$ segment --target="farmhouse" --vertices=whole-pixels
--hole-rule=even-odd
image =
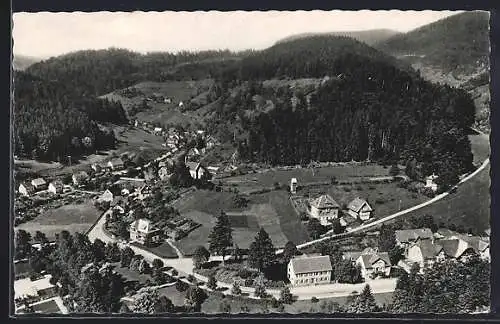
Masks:
[[[366,200],[357,197],[349,203],[347,207],[348,209],[348,214],[355,218],[355,219],[359,219],[365,221],[369,219],[373,210]]]
[[[294,258],[288,263],[287,272],[287,276],[292,286],[299,286],[310,285],[325,284],[329,283],[331,279],[332,267],[329,256],[299,256]]]
[[[375,275],[380,274],[387,276],[390,274],[391,264],[389,256],[387,252],[378,252],[370,248],[368,248],[360,252],[348,252],[343,254],[344,260],[348,260],[361,267],[361,275],[365,280],[369,279]]]
[[[84,184],[89,178],[89,175],[84,171],[80,171],[74,174],[73,173],[72,180],[73,182],[76,186]]]
[[[146,219],[138,219],[131,223],[129,228],[130,232],[130,240],[133,242],[137,242],[144,245],[148,245],[160,242],[161,238],[161,230],[153,226],[150,220]]]
[[[435,181],[438,177],[437,175],[433,174],[431,175],[426,177],[425,187],[428,188],[429,188],[434,191],[437,191],[438,186],[435,182]]]
[[[164,130],[160,127],[155,127],[153,131],[154,134],[157,135],[161,135],[163,131]]]
[[[97,173],[102,171],[103,168],[101,164],[94,163],[91,165],[91,169],[95,172]]]
[[[193,162],[187,162],[186,165],[189,169],[190,174],[193,179],[200,179],[205,175],[206,171],[205,167],[200,164],[201,163]]]
[[[426,239],[433,240],[433,235],[432,231],[428,228],[423,228],[421,229],[417,229],[397,230],[395,231],[396,243],[403,247],[409,247],[410,244],[415,243],[421,240],[428,240]]]
[[[42,178],[36,178],[38,179],[33,179],[31,183],[34,188],[38,191],[38,190],[42,190],[47,189],[47,182]]]
[[[124,168],[124,163],[122,159],[120,158],[115,158],[109,161],[108,160],[107,166],[112,170],[120,170]]]
[[[29,196],[35,193],[36,190],[35,190],[34,186],[29,183],[21,183],[19,186],[18,192],[23,195],[25,196]]]
[[[309,211],[310,217],[317,218],[322,225],[328,225],[331,220],[338,218],[338,213],[340,206],[330,195],[326,194],[310,201],[310,209]]]
[[[48,191],[53,193],[56,194],[62,193],[64,188],[63,183],[60,181],[56,180],[56,181],[51,182],[48,187]]]

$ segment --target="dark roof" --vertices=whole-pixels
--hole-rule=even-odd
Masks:
[[[432,231],[428,228],[422,228],[421,229],[395,230],[396,240],[399,242],[404,243],[417,240],[418,239],[428,239],[433,237],[433,235]]]
[[[373,264],[380,260],[380,259],[386,263],[386,265],[390,266],[391,264],[389,256],[387,252],[379,252],[375,253],[371,253],[361,254],[361,257],[363,261],[363,263],[366,269],[368,269],[372,268]]]
[[[326,208],[339,208],[340,206],[330,195],[326,194],[324,194],[317,198],[312,200],[310,204],[315,207],[319,209]]]
[[[362,209],[364,205],[367,205],[370,211],[372,211],[372,210],[371,206],[367,203],[367,201],[358,197],[357,197],[349,203],[348,208],[349,209],[357,213]]]
[[[446,237],[450,237],[454,236],[459,235],[459,233],[446,228],[439,228],[437,232],[436,233],[442,236]]]
[[[458,250],[460,242],[459,239],[452,239],[450,240],[440,240],[439,243],[442,247],[446,255],[455,258],[459,256],[458,254]]]
[[[420,249],[423,257],[425,259],[434,259],[439,253],[443,248],[441,245],[434,243],[430,240],[423,240],[416,244]]]
[[[292,266],[295,273],[304,273],[324,271],[331,271],[332,269],[331,261],[329,256],[319,256],[307,257],[301,256],[303,257],[296,257],[291,260]]]

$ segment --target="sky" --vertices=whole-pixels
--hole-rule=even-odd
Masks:
[[[111,47],[125,48],[143,53],[154,51],[163,51],[176,52],[182,50],[230,49],[235,51],[249,49],[262,49],[270,46],[278,40],[296,34],[314,32],[352,31],[375,29],[389,29],[405,32],[457,13],[459,11],[364,11],[284,11],[248,12],[243,11],[227,12],[210,11],[206,12],[93,12],[54,13],[50,12],[26,13],[13,13],[13,50],[14,54],[43,58],[86,49],[103,49]]]

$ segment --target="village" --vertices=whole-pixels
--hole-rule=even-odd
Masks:
[[[279,183],[255,185],[255,179],[241,179],[247,176],[272,174],[278,172],[294,175],[301,172],[312,173],[313,177],[329,168],[354,168],[345,164],[325,163],[275,168],[241,168],[234,159],[224,164],[204,165],[202,157],[219,144],[202,130],[181,133],[173,128],[168,130],[135,121],[133,127],[139,127],[165,139],[165,154],[151,161],[144,161],[133,154],[123,154],[60,179],[36,178],[18,185],[16,199],[16,226],[29,221],[42,209],[52,208],[83,199],[91,199],[102,214],[86,233],[91,240],[98,239],[106,243],[118,242],[121,250],[129,248],[143,263],[148,261],[149,266],[141,265],[138,269],[153,267],[154,260],[160,260],[166,268],[164,277],[158,287],[179,282],[200,287],[209,292],[222,290],[224,295],[242,296],[242,292],[250,299],[280,298],[285,288],[297,300],[310,300],[350,295],[363,289],[360,285],[369,284],[374,294],[392,293],[401,272],[411,273],[416,266],[419,272],[444,260],[464,261],[474,255],[489,261],[489,234],[475,235],[440,227],[431,221],[433,228],[400,226],[389,230],[389,236],[394,238],[385,251],[377,241],[383,230],[375,226],[356,234],[357,228],[368,225],[388,215],[378,213],[374,200],[345,190],[346,183],[359,186],[363,184],[399,184],[408,182],[408,177],[393,167],[388,174],[344,180],[329,176],[327,181],[304,181],[298,176],[288,177],[288,184]],[[250,200],[267,192],[277,192],[285,197],[295,223],[305,228],[310,239],[294,242],[288,237],[277,241],[271,236],[273,253],[271,270],[249,263],[253,237],[237,243],[241,230],[253,228],[248,224],[252,218],[247,208]],[[214,220],[199,219],[177,209],[177,202],[197,194],[221,194],[226,192],[233,198],[233,207],[220,212],[230,219],[227,231],[236,233],[231,244],[227,244],[222,254],[209,248],[208,240],[198,233],[213,231],[221,216],[213,215]],[[62,313],[65,309],[56,287],[50,283],[50,275],[28,273],[16,280],[16,298],[19,310],[47,303]],[[434,197],[438,187],[434,174],[416,186],[427,197]],[[345,246],[337,251],[321,252],[321,246],[327,239]],[[189,180],[182,190],[170,180],[185,181],[176,165],[185,165]],[[252,233],[256,233],[254,244],[263,232],[272,228],[258,221]],[[331,192],[334,187],[345,188],[341,203]],[[125,299],[130,304],[145,288],[131,291]],[[16,267],[24,267],[28,260],[20,259],[15,261]],[[382,197],[378,197],[376,206],[383,206]],[[398,204],[397,213],[402,209],[400,200]],[[32,245],[41,249],[41,242]]]

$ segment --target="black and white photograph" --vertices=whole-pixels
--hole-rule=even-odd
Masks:
[[[490,249],[490,11],[316,10],[310,11],[245,11],[19,12],[12,13],[12,186],[14,210],[10,220],[12,235],[12,315],[18,317],[79,316],[88,314],[109,317],[156,315],[164,318],[182,315],[241,317],[252,313],[275,317],[296,315],[342,317],[354,314],[490,314]]]

